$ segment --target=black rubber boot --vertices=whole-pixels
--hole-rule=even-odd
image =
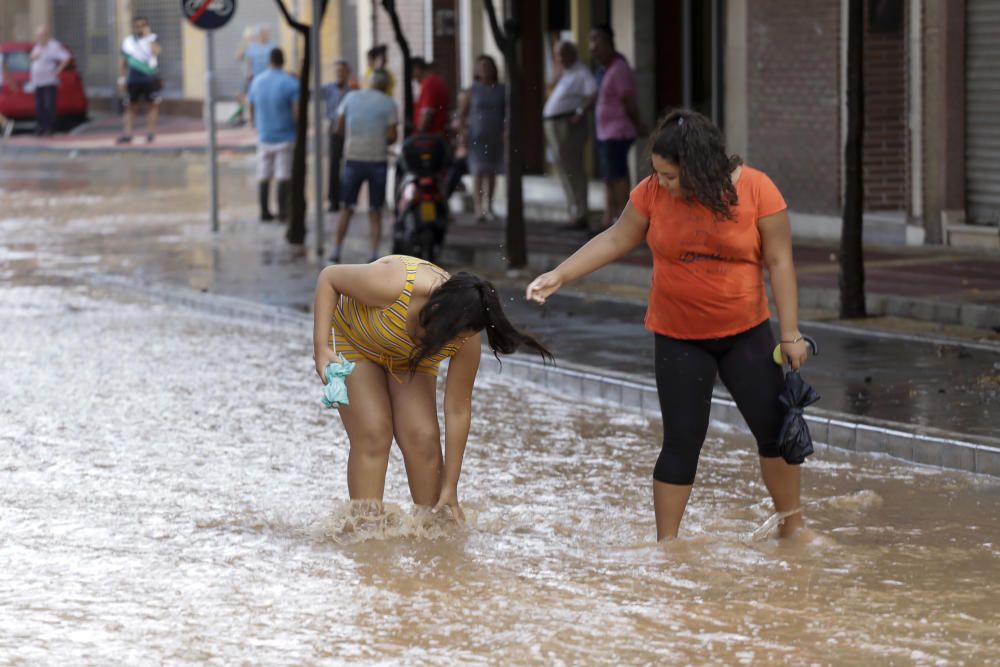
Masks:
[[[290,197],[290,181],[285,180],[277,182],[278,212],[278,220],[283,221],[287,221],[289,217]]]
[[[260,219],[262,222],[273,221],[274,217],[269,210],[269,194],[270,190],[268,181],[260,181],[258,184],[258,194],[260,210]]]

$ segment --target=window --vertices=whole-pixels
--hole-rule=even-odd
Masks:
[[[29,52],[18,51],[16,52],[8,52],[0,55],[0,60],[3,64],[3,68],[8,72],[15,73],[21,73],[29,71],[30,63]]]

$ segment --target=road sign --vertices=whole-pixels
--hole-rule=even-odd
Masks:
[[[184,15],[190,23],[204,30],[213,30],[223,27],[233,17],[236,7],[236,0],[181,0],[181,7]]]

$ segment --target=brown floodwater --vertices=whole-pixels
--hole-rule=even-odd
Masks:
[[[71,282],[40,284],[11,276],[18,257],[0,258],[0,333],[0,664],[522,664],[995,664],[1000,662],[1000,480],[899,463],[893,459],[820,449],[804,468],[804,509],[817,539],[808,544],[750,538],[771,513],[747,436],[715,427],[710,433],[681,540],[655,544],[649,476],[659,448],[656,420],[563,399],[490,372],[481,375],[460,494],[469,521],[464,528],[411,507],[398,451],[390,463],[385,509],[376,514],[345,503],[347,439],[336,415],[322,409],[309,353],[309,324],[263,326],[106,293]]]

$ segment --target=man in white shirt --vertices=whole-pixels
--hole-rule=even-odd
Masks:
[[[587,111],[593,106],[598,88],[593,74],[579,61],[576,47],[573,43],[564,41],[558,45],[558,56],[562,70],[543,109],[544,128],[547,142],[555,161],[555,166],[567,199],[570,216],[570,228],[588,230],[587,179],[585,168],[585,148],[588,136],[586,118]]]
[[[36,36],[36,41],[30,53],[30,80],[34,90],[36,110],[36,126],[35,133],[39,135],[50,135],[53,131],[57,115],[57,91],[61,72],[69,65],[72,59],[70,54],[57,40],[51,39],[46,27],[39,27]]]
[[[144,102],[148,105],[146,143],[151,143],[155,136],[162,83],[159,72],[158,59],[161,51],[156,34],[152,32],[146,17],[137,16],[133,20],[133,33],[125,38],[122,43],[120,73],[118,82],[120,91],[127,96],[124,120],[124,133],[117,139],[117,143],[130,143],[138,105]]]

